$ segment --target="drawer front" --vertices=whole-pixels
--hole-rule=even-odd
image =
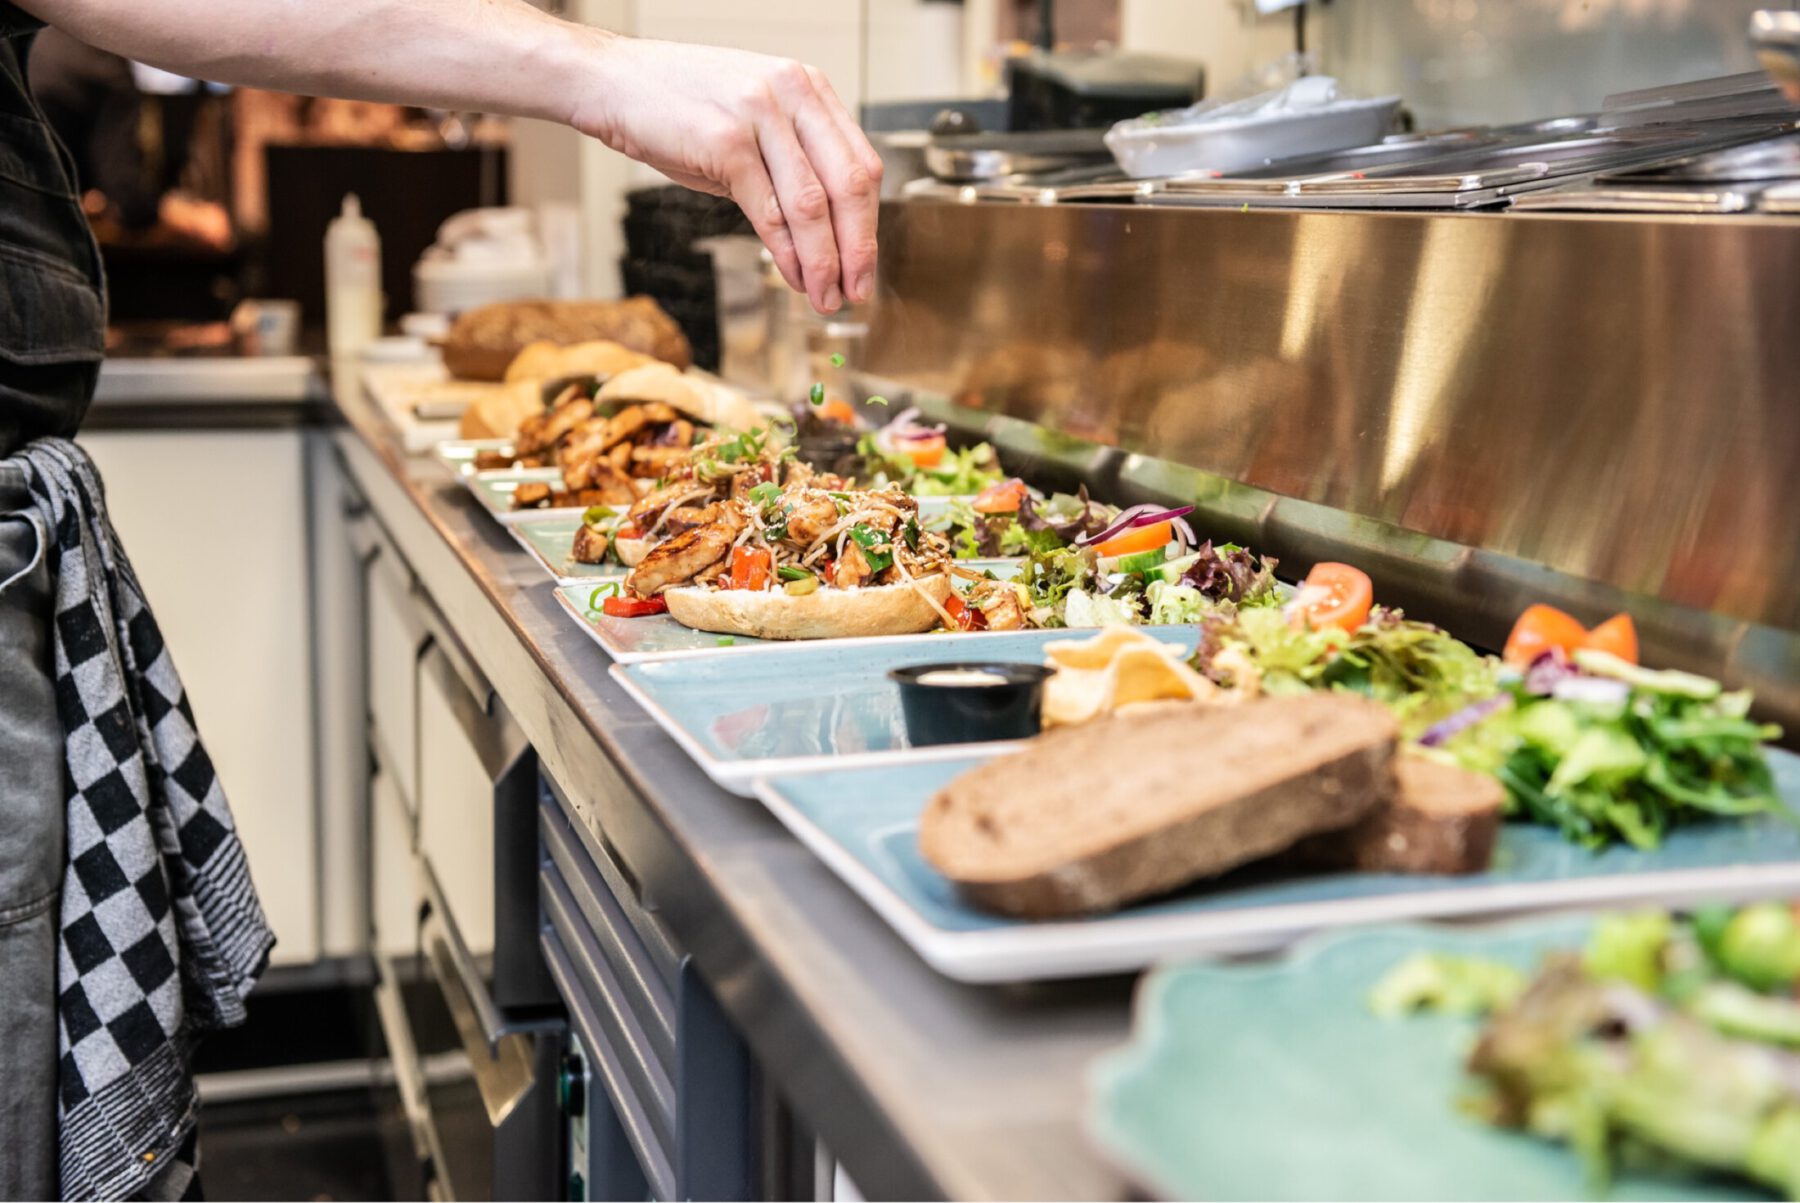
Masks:
[[[419,655],[428,637],[414,601],[409,573],[390,546],[383,545],[369,564],[367,591],[368,621],[367,670],[369,714],[377,756],[391,775],[407,807],[415,806],[418,797],[417,700],[417,674]]]
[[[671,1151],[673,1092],[666,1075],[648,1065],[643,1056],[643,1040],[631,1044],[630,1025],[605,998],[604,974],[591,947],[584,950],[581,937],[553,918],[540,933],[540,944],[551,975],[567,1009],[569,1027],[579,1040],[586,1058],[586,1068],[596,1089],[602,1090],[654,1199],[676,1199],[676,1181]],[[643,1088],[647,1079],[655,1084],[648,1093]]]
[[[435,645],[425,653],[419,676],[419,847],[426,862],[430,864],[464,940],[477,956],[493,953],[495,943],[495,778],[479,747],[484,731],[467,729],[459,707],[467,695]]]
[[[541,900],[548,915],[553,904],[569,912],[571,921],[581,926],[592,939],[623,993],[624,1000],[646,1033],[659,1060],[672,1066],[676,1037],[675,979],[648,949],[627,916],[628,909],[638,909],[629,897],[621,898],[602,877],[569,828],[545,812],[541,826],[546,861],[540,881]]]
[[[385,956],[404,956],[416,952],[419,897],[414,855],[415,845],[414,816],[406,809],[390,772],[378,772],[371,783],[371,917],[375,950]]]
[[[546,776],[541,779],[541,820],[546,831],[554,831],[569,854],[591,872],[581,875],[581,882],[598,882],[592,893],[611,896],[663,981],[673,988],[685,956],[673,937],[641,895],[630,873],[618,862],[612,849],[580,821],[555,782]]]

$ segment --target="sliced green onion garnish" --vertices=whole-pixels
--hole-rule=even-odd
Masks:
[[[812,386],[809,395],[809,399],[811,404],[816,407],[822,404],[825,398],[825,393],[823,383],[815,382]]]
[[[792,565],[783,565],[777,569],[777,576],[783,580],[798,580],[811,578],[813,574],[804,568]]]
[[[582,520],[584,525],[594,525],[605,520],[617,517],[616,511],[609,507],[602,505],[597,505],[588,508],[584,513]]]
[[[748,490],[748,496],[759,504],[764,505],[770,504],[779,498],[781,494],[781,487],[773,482],[766,481]]]
[[[830,357],[830,361],[834,367],[842,368],[846,362],[845,357],[840,353],[833,353]]]
[[[876,395],[871,395],[866,402],[867,404],[885,406],[889,404],[888,400],[884,396]]]

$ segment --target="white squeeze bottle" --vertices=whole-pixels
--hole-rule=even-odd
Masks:
[[[353,355],[380,335],[383,305],[379,238],[373,223],[362,215],[359,198],[353,193],[345,195],[340,215],[329,223],[325,239],[325,268],[327,335],[330,354],[334,357]]]

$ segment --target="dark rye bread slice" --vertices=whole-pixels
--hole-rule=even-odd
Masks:
[[[1282,851],[1308,835],[1346,827],[1391,800],[1397,724],[1384,706],[1359,698],[1322,693],[1263,700],[1227,708],[1174,707],[1151,714],[1109,718],[1046,733],[1021,752],[989,762],[955,779],[931,800],[922,816],[919,839],[922,854],[978,907],[1014,916],[1041,918],[1106,911]]]
[[[1391,804],[1375,811],[1343,831],[1307,838],[1287,855],[1296,866],[1381,873],[1454,875],[1480,872],[1489,866],[1499,831],[1505,799],[1504,789],[1494,778],[1416,755],[1403,755],[1397,762],[1398,791]]]

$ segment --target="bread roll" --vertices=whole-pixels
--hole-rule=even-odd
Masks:
[[[690,585],[665,591],[670,615],[685,625],[700,630],[772,640],[795,640],[907,634],[929,631],[941,621],[938,609],[951,592],[949,576],[938,574],[909,583],[846,589],[823,587],[803,596],[791,596],[784,591],[718,590]]]
[[[650,298],[639,296],[620,301],[519,301],[483,306],[460,315],[442,345],[447,369],[458,378],[501,381],[513,361],[530,344],[541,341],[564,346],[603,339],[685,369],[691,364],[691,350],[678,325]]]

